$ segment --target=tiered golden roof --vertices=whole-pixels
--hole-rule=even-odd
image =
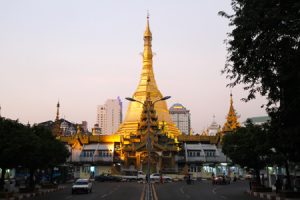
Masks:
[[[144,44],[143,61],[143,65],[140,82],[135,92],[132,97],[133,98],[141,102],[145,102],[148,93],[152,102],[163,97],[157,86],[154,76],[153,68],[153,64],[152,42],[152,34],[150,30],[149,21],[149,16],[147,16],[147,22],[146,29],[144,33]],[[135,134],[137,133],[139,123],[141,119],[141,115],[143,108],[143,104],[136,102],[130,102],[126,115],[124,122],[121,125],[117,133],[122,135]],[[158,101],[154,107],[156,111],[158,119],[159,127],[164,126],[164,130],[169,133],[167,134],[172,137],[177,136],[181,134],[180,130],[178,129],[172,121],[165,101]]]
[[[223,127],[222,131],[225,132],[229,132],[234,130],[239,127],[240,127],[240,123],[238,121],[238,117],[233,106],[232,94],[230,94],[230,104],[229,113],[228,111],[227,119]]]

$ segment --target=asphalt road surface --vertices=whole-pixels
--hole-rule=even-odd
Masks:
[[[144,184],[141,184],[133,182],[93,182],[93,184],[92,193],[86,194],[71,194],[71,185],[67,185],[67,187],[63,190],[58,191],[39,196],[32,198],[29,199],[34,200],[103,200],[118,200],[122,199],[129,200],[140,200],[144,188]]]
[[[210,181],[199,181],[192,184],[188,185],[184,182],[178,182],[159,184],[155,184],[156,194],[159,200],[220,200],[255,200],[256,198],[250,196],[244,193],[248,188],[248,181],[239,181],[232,183],[228,185],[212,185]],[[144,188],[144,184],[140,183],[130,182],[93,182],[93,192],[88,194],[71,194],[71,185],[67,185],[65,189],[40,196],[29,199],[31,200],[99,200],[103,199],[110,200],[140,200],[143,194]]]
[[[188,185],[184,182],[172,183],[166,184],[156,185],[156,189],[157,195],[159,200],[200,200],[255,200],[256,198],[250,196],[244,193],[249,188],[248,181],[239,181],[226,185],[212,185],[211,181],[196,181],[194,184]]]

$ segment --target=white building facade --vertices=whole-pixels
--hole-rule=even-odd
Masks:
[[[190,135],[191,127],[191,120],[190,111],[188,110],[182,105],[178,103],[176,103],[170,107],[169,112],[171,116],[172,121],[176,124],[177,127],[183,134]]]
[[[116,99],[108,99],[105,103],[104,105],[99,105],[97,108],[97,121],[98,125],[102,132],[102,134],[110,134],[114,133],[118,130],[119,126],[122,122],[122,103],[119,97]]]

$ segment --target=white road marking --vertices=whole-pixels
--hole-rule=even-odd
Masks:
[[[183,187],[184,187],[183,185],[180,189],[180,191],[183,195],[184,194]]]
[[[184,187],[183,185],[180,189],[180,191],[185,197],[185,198],[189,199],[190,197],[190,195],[186,194],[185,193],[183,189]]]
[[[213,188],[212,193],[215,194],[216,194],[216,189],[218,188]]]
[[[101,198],[104,198],[110,195],[114,192],[120,188],[120,185],[118,185],[109,192],[101,196]]]
[[[212,193],[215,195],[217,195],[216,189],[218,188],[213,188]],[[226,196],[220,195],[220,198],[224,199],[228,199],[227,198]]]

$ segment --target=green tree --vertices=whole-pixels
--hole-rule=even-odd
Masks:
[[[64,163],[69,155],[69,153],[64,144],[59,141],[54,137],[49,129],[42,126],[34,126],[30,128],[31,134],[33,139],[26,141],[26,146],[25,144],[23,148],[30,149],[30,152],[25,150],[25,154],[20,161],[21,165],[29,169],[30,175],[30,186],[34,187],[33,176],[37,169],[45,169],[49,168],[51,171],[51,182],[52,178],[53,167],[58,165]]]
[[[247,121],[246,126],[239,128],[234,132],[226,134],[223,138],[223,143],[222,150],[232,161],[232,162],[241,166],[253,169],[255,172],[257,182],[260,183],[260,170],[264,168],[269,161],[270,153],[271,155],[270,146],[267,140],[267,127],[263,126],[253,125],[251,121]]]
[[[42,126],[33,126],[32,129],[35,135],[39,137],[41,141],[41,146],[42,144],[40,151],[43,155],[40,160],[40,167],[43,168],[48,168],[51,170],[51,174],[50,178],[52,183],[53,175],[53,168],[61,164],[65,163],[65,162],[67,158],[70,154],[68,150],[64,144],[53,136],[50,129]]]
[[[46,128],[42,127],[35,126],[31,127],[22,125],[17,121],[1,118],[0,119],[0,167],[2,170],[2,174],[0,184],[0,189],[3,189],[5,175],[6,169],[10,169],[19,166],[29,169],[30,175],[29,180],[29,184],[32,189],[34,185],[33,178],[34,174],[37,169],[46,169],[48,168],[53,169],[53,167],[58,165],[64,163],[69,155],[69,153],[64,144],[57,140],[53,137],[50,130]]]
[[[19,165],[19,160],[18,158],[22,157],[22,151],[21,149],[23,145],[23,141],[19,139],[21,138],[25,138],[24,136],[27,131],[27,127],[21,124],[16,120],[16,121],[3,118],[0,117],[0,167],[2,170],[2,174],[0,182],[0,190],[3,189],[6,170],[9,169],[13,168]]]
[[[267,110],[272,118],[272,124],[274,137],[272,141],[277,152],[285,156],[286,162],[286,169],[289,170],[288,161],[300,162],[300,149],[298,145],[300,142],[300,118],[296,117],[300,111],[300,69],[299,65],[300,61],[300,1],[296,0],[269,0],[265,1],[257,0],[232,0],[233,15],[229,15],[224,12],[218,13],[228,18],[233,29],[229,34],[228,45],[228,55],[227,62],[223,71],[232,82],[228,85],[233,87],[240,84],[245,84],[244,89],[248,91],[248,96],[243,100],[247,101],[253,99],[258,94],[266,96],[268,101],[267,106]],[[288,187],[290,187],[289,173],[288,176]]]

